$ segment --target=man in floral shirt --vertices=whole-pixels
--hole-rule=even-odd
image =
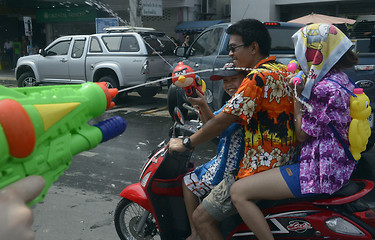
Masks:
[[[293,101],[288,85],[286,66],[277,63],[275,56],[269,56],[271,45],[271,38],[265,26],[256,19],[244,19],[229,27],[226,32],[230,35],[228,48],[229,54],[237,68],[246,68],[249,73],[242,83],[237,92],[228,103],[221,113],[210,120],[197,132],[185,140],[177,139],[171,139],[169,145],[170,151],[185,151],[211,139],[217,136],[231,124],[237,122],[245,126],[245,153],[239,167],[238,178],[242,178],[286,163],[293,153],[296,140],[294,132]],[[214,188],[193,213],[193,221],[201,239],[223,239],[217,225],[220,221],[236,212],[230,198],[230,188],[234,181],[233,176],[225,179]]]

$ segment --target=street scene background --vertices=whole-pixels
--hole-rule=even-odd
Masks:
[[[126,186],[138,182],[141,169],[149,154],[161,141],[168,138],[169,129],[173,123],[166,108],[167,100],[167,89],[163,89],[162,93],[151,99],[144,99],[135,93],[131,93],[127,96],[121,98],[119,104],[113,109],[106,112],[99,118],[92,121],[100,121],[116,115],[123,117],[127,122],[127,128],[123,134],[98,146],[90,151],[83,152],[73,157],[70,167],[49,190],[47,195],[43,202],[37,204],[32,208],[35,218],[33,228],[36,233],[36,240],[88,240],[100,240],[119,239],[116,232],[113,221],[113,216],[117,203],[121,200],[120,193]],[[363,155],[352,178],[362,178],[375,181],[375,148]],[[212,141],[195,148],[194,157],[196,165],[204,163],[215,155],[216,146]],[[0,73],[0,84],[11,88],[15,86],[15,81],[4,81]],[[375,208],[375,190],[365,197],[370,201],[371,206]]]

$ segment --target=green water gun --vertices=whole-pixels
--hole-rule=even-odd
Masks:
[[[47,183],[40,195],[28,205],[32,205],[43,200],[49,188],[69,167],[73,156],[83,151],[92,149],[102,142],[121,134],[126,128],[126,121],[118,116],[108,119],[93,126],[89,125],[88,121],[99,116],[106,110],[114,106],[112,100],[118,93],[118,89],[108,89],[105,83],[87,83],[80,85],[47,86],[24,88],[7,88],[0,85],[0,189],[22,178],[32,175],[41,175]]]

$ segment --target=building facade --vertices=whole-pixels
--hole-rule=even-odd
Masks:
[[[204,26],[222,21],[228,21],[235,22],[244,18],[254,18],[264,21],[286,21],[306,15],[312,12],[334,16],[356,18],[362,15],[375,15],[375,0],[61,0],[0,0],[0,44],[4,43],[6,37],[11,39],[25,35],[23,16],[29,16],[32,20],[32,40],[41,47],[45,47],[51,41],[60,36],[75,34],[91,34],[96,32],[95,18],[117,18],[120,25],[126,25],[152,27],[182,41],[184,33],[198,34],[201,28],[195,28],[195,25]],[[202,21],[207,23],[202,25]]]
[[[231,21],[235,22],[243,18],[255,18],[261,21],[289,21],[289,20],[304,16],[311,13],[316,13],[340,17],[345,17],[355,19],[361,15],[375,15],[375,0],[261,0],[263,1],[255,0],[231,0]]]

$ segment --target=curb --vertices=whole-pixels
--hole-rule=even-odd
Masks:
[[[0,83],[3,84],[17,84],[16,80],[6,79],[0,79]]]

